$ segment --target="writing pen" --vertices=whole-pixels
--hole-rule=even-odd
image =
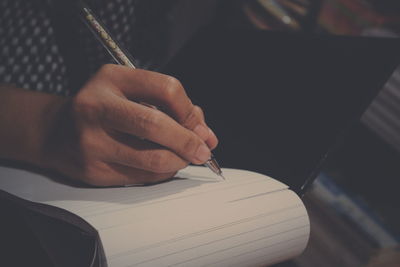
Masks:
[[[132,57],[128,52],[123,49],[111,35],[110,33],[100,21],[90,8],[83,1],[79,1],[79,13],[81,18],[89,29],[95,36],[108,52],[112,57],[119,65],[123,65],[134,69],[136,68],[133,62]],[[220,176],[224,179],[226,178],[223,175],[220,167],[214,156],[211,153],[211,158],[203,164],[216,174]]]

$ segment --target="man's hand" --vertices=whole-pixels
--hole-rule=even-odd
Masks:
[[[216,147],[217,139],[205,123],[202,110],[191,103],[182,86],[175,78],[154,72],[133,69],[115,65],[105,65],[72,99],[49,101],[42,113],[38,112],[38,117],[41,113],[47,121],[42,124],[40,118],[34,118],[33,123],[39,121],[44,127],[41,134],[33,133],[38,143],[37,145],[30,143],[25,146],[33,148],[35,153],[29,152],[30,158],[14,156],[14,159],[22,159],[43,167],[54,169],[69,177],[80,180],[86,183],[100,186],[137,184],[157,182],[171,177],[180,169],[184,168],[188,163],[201,164],[210,158],[210,150]],[[53,115],[43,114],[44,111],[53,113]],[[158,109],[150,107],[155,105]]]

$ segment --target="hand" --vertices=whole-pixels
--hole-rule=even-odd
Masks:
[[[204,163],[210,156],[210,150],[216,147],[217,139],[205,123],[203,113],[199,107],[193,105],[179,82],[174,78],[154,72],[132,69],[115,65],[105,65],[80,91],[74,98],[68,98],[15,88],[11,85],[2,85],[0,89],[0,159],[23,161],[44,168],[53,169],[71,178],[80,180],[89,184],[102,186],[153,183],[172,177],[179,169],[183,168],[190,162],[197,164]],[[156,106],[160,109],[149,108],[148,104]]]
[[[201,164],[207,161],[210,157],[210,150],[216,147],[217,139],[205,123],[202,109],[192,104],[179,81],[172,77],[153,72],[141,70],[134,70],[126,67],[114,65],[105,65],[101,69],[58,114],[58,119],[46,142],[45,162],[48,166],[70,177],[78,179],[89,184],[102,186],[153,183],[172,177],[177,171],[185,167],[190,163]],[[141,103],[153,105],[160,109],[155,109]]]

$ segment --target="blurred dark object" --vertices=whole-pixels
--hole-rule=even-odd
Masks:
[[[365,210],[363,206],[356,205],[351,196],[337,192],[337,190],[342,191],[342,188],[335,188],[329,193],[324,189],[327,176],[323,175],[323,183],[317,181],[314,188],[303,199],[310,217],[312,230],[310,234],[310,238],[309,243],[304,253],[294,260],[298,267],[312,267],[316,266],[333,267],[339,266],[344,267],[364,266],[373,267],[381,266],[390,267],[397,267],[400,259],[400,249],[399,244],[395,239],[390,237],[389,232],[385,231],[385,227],[376,221],[370,210]],[[368,229],[369,235],[362,230]],[[353,216],[353,220],[349,220],[349,215]]]
[[[330,174],[340,186],[367,203],[370,208],[375,212],[394,233],[400,239],[400,215],[398,211],[398,203],[400,203],[400,194],[398,193],[400,172],[400,153],[377,136],[367,128],[363,124],[359,123],[352,129],[350,133],[342,143],[331,155],[331,159],[327,163],[325,167],[326,172]]]
[[[341,133],[362,114],[399,62],[399,55],[393,55],[399,44],[396,40],[359,38],[294,34],[254,30],[218,31],[211,29],[196,37],[171,63],[167,72],[181,80],[192,100],[204,108],[209,125],[215,130],[221,141],[215,153],[225,167],[241,168],[262,172],[291,185],[294,190],[298,191],[306,179],[317,176],[317,167]]]
[[[0,189],[0,209],[2,218],[0,221],[0,249],[1,253],[0,262],[0,266],[41,266],[45,267],[49,266],[66,267],[72,266],[77,267],[105,267],[105,258],[101,243],[99,239],[97,231],[93,228],[85,221],[73,214],[55,207],[43,204],[31,202],[12,195]]]
[[[377,11],[388,15],[400,16],[400,1],[398,0],[369,0]]]
[[[399,66],[385,85],[384,87],[363,115],[361,122],[365,125],[380,138],[388,145],[396,149],[399,154],[400,152],[400,66]],[[400,46],[398,52],[400,54]]]
[[[243,11],[251,23],[257,28],[275,30],[291,30],[298,31],[300,30],[310,32],[314,31],[317,24],[317,19],[321,8],[322,0],[311,0],[313,1],[305,0],[256,0],[254,1],[243,1],[242,5]]]
[[[230,15],[225,16],[228,25],[237,25],[251,27],[266,30],[317,32],[345,35],[359,35],[365,30],[372,27],[380,27],[389,29],[398,32],[400,31],[400,1],[396,0],[288,0],[238,0],[234,1],[227,1],[222,5],[223,13]]]
[[[334,34],[349,35],[359,35],[366,29],[374,27],[379,27],[391,29],[398,31],[400,27],[400,20],[399,11],[392,10],[389,4],[384,4],[383,2],[388,3],[392,1],[373,1],[374,2],[379,2],[379,9],[368,0],[325,0],[321,10],[318,23],[321,31],[323,31]]]

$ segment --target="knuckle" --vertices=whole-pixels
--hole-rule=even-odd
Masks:
[[[193,111],[196,115],[202,119],[204,119],[204,113],[202,108],[196,105],[195,105],[193,109],[195,111]]]
[[[169,167],[169,157],[167,151],[155,151],[157,152],[153,152],[149,153],[148,158],[148,164],[150,171],[151,171],[155,173],[165,173],[170,172]]]
[[[181,148],[183,153],[188,154],[194,154],[199,146],[200,145],[199,142],[195,136],[191,136],[182,141],[182,146]]]
[[[182,123],[184,126],[190,129],[191,129],[204,120],[203,112],[200,107],[196,106],[193,106],[192,110],[188,113],[186,117]]]
[[[155,110],[147,110],[147,111],[134,118],[134,123],[137,125],[139,134],[142,135],[139,137],[148,137],[152,136],[157,129],[157,125],[158,126],[161,119],[157,111]]]
[[[116,65],[114,64],[106,64],[102,65],[98,72],[99,74],[108,76],[109,75],[113,75],[111,74],[115,73],[116,69]]]
[[[173,100],[183,92],[183,87],[180,81],[174,77],[170,76],[166,76],[165,85],[163,89],[163,93],[164,97],[165,98],[169,100]]]
[[[131,147],[126,147],[120,144],[114,144],[113,148],[107,147],[107,150],[111,150],[113,151],[113,155],[112,156],[115,160],[117,162],[124,165],[131,166],[131,167],[134,166],[135,162],[137,161],[135,153],[131,153],[134,151],[129,148]]]

